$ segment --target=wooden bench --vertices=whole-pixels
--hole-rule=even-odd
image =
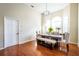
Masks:
[[[51,47],[54,47],[56,43],[56,41],[52,39],[45,38],[39,37],[35,38],[37,39],[37,43],[47,47],[51,49],[53,48]]]

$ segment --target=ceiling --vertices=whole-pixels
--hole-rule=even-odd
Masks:
[[[67,3],[47,3],[47,10],[52,13],[54,12],[62,9],[68,5]],[[46,10],[46,3],[27,3],[26,5],[31,8],[34,9],[34,10],[39,12],[42,13]]]

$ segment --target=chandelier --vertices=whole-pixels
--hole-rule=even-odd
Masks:
[[[46,9],[42,14],[46,16],[50,14],[50,13],[47,8],[47,4],[46,2],[45,9]]]

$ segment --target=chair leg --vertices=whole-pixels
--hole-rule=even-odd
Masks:
[[[69,44],[66,44],[67,50],[68,53],[69,51]]]

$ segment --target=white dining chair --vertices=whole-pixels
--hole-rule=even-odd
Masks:
[[[69,33],[67,32],[65,32],[63,36],[64,36],[62,40],[60,42],[60,50],[64,50],[65,52],[69,52]],[[66,47],[66,49],[63,49],[62,47],[63,43]]]

